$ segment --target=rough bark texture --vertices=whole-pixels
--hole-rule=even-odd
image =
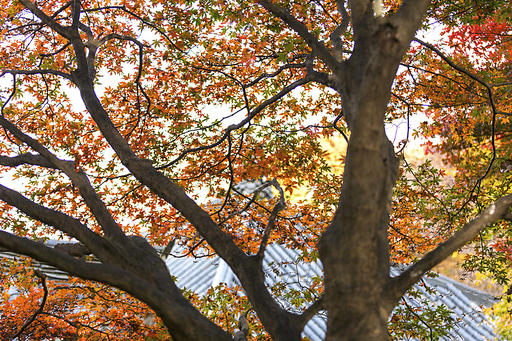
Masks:
[[[321,239],[319,249],[325,272],[326,303],[328,314],[328,325],[327,340],[387,340],[387,320],[392,308],[386,288],[389,277],[389,258],[387,230],[393,187],[398,177],[398,163],[390,143],[386,138],[383,121],[386,105],[389,100],[392,82],[399,64],[421,20],[421,15],[426,9],[427,1],[416,1],[416,14],[405,17],[390,19],[374,18],[371,2],[352,2],[355,39],[355,46],[351,58],[344,64],[339,76],[339,90],[342,100],[344,113],[351,130],[351,135],[345,164],[344,179],[337,212],[333,221]],[[399,11],[407,11],[406,5]]]

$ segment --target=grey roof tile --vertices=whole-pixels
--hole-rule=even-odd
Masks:
[[[490,307],[494,302],[494,297],[439,274],[438,278],[424,277],[423,282],[435,289],[435,293],[431,293],[422,286],[416,284],[415,288],[423,294],[422,301],[427,301],[434,305],[444,304],[453,311],[453,317],[457,319],[451,336],[440,340],[456,340],[473,341],[498,340],[497,336],[494,332],[492,322],[488,320],[480,307]],[[200,295],[205,294],[210,287],[223,283],[229,286],[240,283],[227,264],[217,256],[199,258],[179,257],[171,255],[166,261],[172,275],[176,277],[178,287],[187,288]],[[266,284],[270,286],[279,281],[285,281],[292,287],[299,289],[298,281],[307,281],[316,276],[322,276],[322,268],[320,263],[309,263],[297,262],[300,254],[296,251],[275,244],[268,247],[264,259],[264,270],[267,275]],[[326,324],[324,316],[317,315],[308,322],[302,334],[314,341],[322,341],[325,335]],[[35,262],[36,267],[42,270],[52,279],[64,281],[68,278],[66,273],[42,263]],[[20,255],[0,249],[0,256],[12,259]],[[391,276],[396,276],[405,269],[394,266],[391,270]],[[418,306],[422,303],[407,297],[409,305]],[[51,241],[46,243],[53,246],[57,241]],[[173,251],[174,255],[180,252]]]
[[[487,319],[480,307],[482,305],[486,307],[492,306],[494,298],[490,295],[477,290],[443,276],[437,277],[424,277],[424,283],[435,290],[432,294],[419,284],[415,286],[423,295],[422,301],[426,299],[432,304],[444,304],[453,311],[453,317],[459,321],[455,323],[452,336],[440,340],[456,340],[473,341],[496,340],[497,336],[494,332],[492,322]],[[300,288],[296,281],[305,281],[315,276],[322,276],[321,263],[310,263],[296,262],[300,255],[297,251],[275,244],[269,246],[266,251],[263,264],[264,270],[267,276],[266,284],[271,285],[279,281],[285,281],[292,287],[296,289]],[[206,273],[194,276],[187,276],[186,280],[179,277],[178,273],[174,273],[178,278],[178,285],[183,285],[189,288],[195,283],[203,283],[201,291],[196,291],[197,294],[204,294],[211,285],[223,282],[227,284],[238,283],[237,278],[224,261],[215,257],[208,259],[198,259],[198,262],[203,262],[205,266],[199,266],[206,271],[206,267],[213,267],[214,260],[218,260],[221,264],[215,268],[219,273],[212,277]],[[314,341],[322,341],[325,335],[326,324],[324,317],[316,316],[304,328],[303,335]],[[167,261],[169,268],[179,271],[183,267],[189,267],[190,263],[171,256]],[[405,268],[391,268],[391,276],[398,276]],[[422,302],[414,302],[410,299],[412,305],[419,306]],[[214,282],[212,278],[219,279]]]

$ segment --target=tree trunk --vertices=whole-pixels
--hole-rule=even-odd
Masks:
[[[383,122],[392,82],[399,61],[387,64],[387,58],[382,58],[379,49],[380,45],[370,48],[363,46],[362,51],[372,52],[374,58],[368,58],[354,61],[344,81],[344,90],[341,94],[344,112],[351,131],[345,166],[343,183],[337,212],[333,221],[322,237],[319,246],[320,256],[324,266],[325,276],[325,290],[328,321],[327,340],[388,340],[387,320],[392,308],[388,302],[386,290],[389,279],[389,255],[387,229],[392,199],[392,190],[398,177],[398,161],[394,154],[393,147],[386,137]]]
[[[325,291],[328,316],[327,340],[388,340],[387,320],[392,308],[389,302],[386,290],[389,279],[389,252],[387,248],[387,226],[391,196],[392,183],[390,180],[397,165],[394,155],[390,155],[388,145],[382,133],[375,135],[382,143],[375,143],[375,148],[363,148],[357,143],[350,144],[347,154],[344,184],[337,213],[334,220],[322,238],[319,247],[325,273]],[[352,163],[363,163],[363,166],[352,168]],[[357,135],[353,134],[350,141],[357,139]],[[356,174],[351,174],[351,170],[359,169]]]

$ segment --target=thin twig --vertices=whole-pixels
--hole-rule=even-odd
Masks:
[[[497,114],[502,114],[507,115],[507,114],[497,110],[491,85],[478,76],[474,74],[465,68],[456,64],[438,48],[433,45],[416,38],[414,40],[424,46],[435,52],[438,56],[456,70],[462,73],[484,86],[487,90],[492,113],[491,134],[491,138],[492,156],[485,172],[476,182],[470,192],[467,201],[463,204],[459,210],[460,213],[470,201],[476,191],[478,194],[482,182],[489,173],[496,158],[496,145],[495,140],[496,118]]]
[[[280,211],[282,211],[285,207],[284,191],[283,190],[276,179],[273,179],[271,182],[274,187],[279,191],[280,197],[278,203],[275,205],[270,217],[268,223],[261,241],[260,247],[256,255],[256,257],[262,260],[263,258],[267,243],[270,236],[271,231],[275,224],[275,222]]]
[[[247,210],[250,206],[257,198],[260,192],[266,188],[272,185],[272,181],[267,181],[261,186],[253,192],[253,196],[243,209],[239,210],[228,215],[225,219],[218,223],[220,225],[224,224],[225,222],[233,216],[240,214]]]
[[[37,315],[43,312],[44,306],[47,300],[48,294],[48,290],[46,282],[46,278],[47,278],[46,274],[45,274],[39,270],[35,270],[34,272],[36,277],[40,278],[44,293],[39,307],[32,315],[24,324],[20,329],[12,338],[12,340],[14,340],[18,338],[25,330],[35,319]]]

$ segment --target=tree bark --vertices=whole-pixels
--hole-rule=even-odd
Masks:
[[[387,231],[393,191],[398,175],[398,161],[384,130],[384,119],[393,81],[399,65],[429,5],[429,0],[406,0],[394,16],[382,17],[374,13],[372,0],[349,0],[350,16],[344,7],[345,1],[339,0],[336,7],[344,19],[331,37],[334,53],[287,10],[267,0],[257,1],[267,10],[281,19],[307,43],[312,50],[311,56],[320,58],[331,73],[314,71],[312,65],[306,68],[306,76],[286,86],[278,93],[260,104],[238,125],[227,129],[224,136],[248,123],[259,113],[298,86],[315,81],[335,89],[341,98],[344,116],[351,132],[337,212],[317,245],[324,268],[325,295],[302,315],[295,315],[281,308],[265,287],[265,279],[261,264],[262,253],[252,257],[245,254],[209,215],[177,185],[149,162],[139,157],[113,123],[94,90],[94,61],[96,50],[101,44],[98,40],[83,41],[80,31],[80,0],[70,2],[74,9],[71,26],[63,26],[28,0],[19,0],[22,4],[52,30],[69,41],[74,50],[77,68],[70,74],[52,70],[4,70],[3,74],[52,74],[66,78],[77,86],[88,111],[100,130],[123,164],[137,180],[179,211],[229,265],[238,277],[253,307],[265,327],[276,341],[300,341],[301,331],[308,319],[321,309],[327,310],[327,340],[388,340],[387,320],[398,300],[423,274],[470,240],[492,222],[509,216],[508,211],[512,203],[512,196],[503,198],[397,278],[390,279],[389,248]],[[27,153],[14,157],[0,156],[0,164],[13,167],[22,164],[31,164],[61,171],[69,177],[103,230],[103,234],[96,234],[78,220],[39,205],[15,192],[0,185],[0,199],[38,220],[76,238],[101,260],[104,264],[91,264],[63,252],[0,230],[0,245],[60,268],[74,275],[116,286],[148,304],[163,320],[174,340],[232,340],[231,336],[198,312],[183,296],[172,280],[164,263],[147,242],[140,237],[126,236],[92,187],[86,174],[76,169],[73,162],[59,159],[35,139],[24,133],[2,115],[0,125],[38,154]],[[348,26],[349,17],[352,23],[354,46],[349,59],[344,60],[339,37]],[[277,217],[277,208],[270,221]]]
[[[370,1],[351,1],[355,41],[353,53],[349,60],[344,63],[341,72],[335,75],[338,91],[341,97],[344,112],[351,134],[345,162],[344,177],[337,212],[332,222],[322,237],[318,245],[321,259],[324,266],[325,286],[325,299],[328,319],[326,340],[388,340],[387,320],[394,306],[388,288],[389,280],[389,255],[387,230],[392,198],[392,191],[398,176],[398,163],[392,146],[385,135],[384,117],[391,92],[391,86],[399,65],[421,21],[421,15],[426,12],[427,1],[415,1],[420,13],[402,20],[402,12],[409,10],[407,1],[394,18],[375,18]]]

